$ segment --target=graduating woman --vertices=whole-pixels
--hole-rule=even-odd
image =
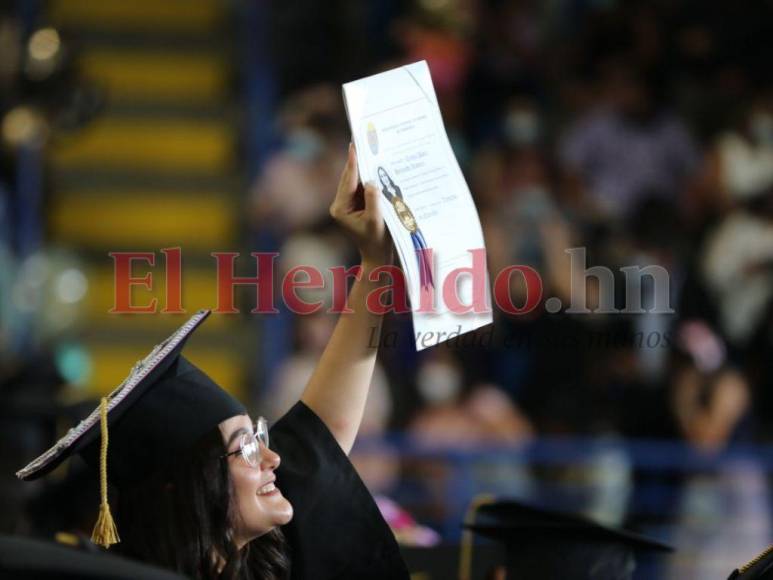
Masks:
[[[380,332],[381,317],[366,310],[366,295],[378,285],[367,274],[391,258],[392,248],[378,205],[379,190],[369,185],[359,191],[355,152],[351,148],[330,213],[356,242],[361,255],[361,275],[351,288],[348,304],[353,313],[343,313],[299,402],[270,429],[261,417],[254,422],[240,403],[180,354],[185,341],[210,312],[202,310],[134,367],[125,381],[101,402],[101,406],[40,457],[16,474],[24,480],[39,478],[76,453],[101,473],[101,504],[93,541],[106,546],[116,543],[120,553],[200,579],[280,579],[408,578],[394,537],[370,495],[347,458],[360,424],[378,349],[369,346],[374,327]],[[108,501],[108,481],[118,496],[115,522]]]

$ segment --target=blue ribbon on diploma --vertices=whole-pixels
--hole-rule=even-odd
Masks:
[[[429,262],[429,255],[428,248],[420,229],[417,228],[410,236],[416,251],[420,276],[420,284],[423,289],[434,287],[431,266]]]

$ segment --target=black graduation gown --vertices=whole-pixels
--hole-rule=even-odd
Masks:
[[[358,578],[379,579],[408,579],[409,575],[392,532],[383,518],[374,500],[336,440],[321,419],[307,406],[300,401],[270,429],[271,446],[282,458],[276,473],[278,487],[294,507],[293,520],[282,529],[291,547],[292,580],[324,580]]]

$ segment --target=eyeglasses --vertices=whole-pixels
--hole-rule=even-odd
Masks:
[[[226,458],[240,453],[249,466],[256,467],[260,464],[260,444],[269,449],[269,433],[267,421],[263,417],[259,417],[254,426],[252,433],[245,433],[241,435],[239,449],[222,455],[221,458]]]

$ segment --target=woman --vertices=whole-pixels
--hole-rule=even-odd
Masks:
[[[393,207],[398,218],[405,229],[409,232],[417,257],[421,288],[424,290],[434,287],[430,260],[427,254],[428,246],[413,214],[404,200],[401,189],[396,185],[383,167],[378,167],[377,171],[382,188],[382,192]]]
[[[353,313],[342,315],[300,400],[270,431],[261,418],[253,424],[244,407],[180,354],[187,337],[209,314],[200,312],[136,366],[131,375],[85,420],[46,453],[16,474],[25,480],[46,474],[75,452],[101,472],[102,500],[94,538],[105,546],[118,541],[121,553],[199,578],[315,578],[408,578],[407,572],[394,539],[373,500],[347,459],[361,420],[377,353],[369,341],[374,328],[380,333],[381,317],[366,310],[366,295],[378,285],[366,275],[391,258],[391,245],[379,210],[377,189],[368,184],[359,195],[355,151],[351,148],[330,213],[356,242],[362,258],[362,276],[352,285],[348,305]],[[113,523],[107,497],[108,478],[118,490],[117,530]]]

